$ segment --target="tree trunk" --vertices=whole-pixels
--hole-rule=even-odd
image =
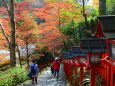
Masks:
[[[88,21],[87,20],[87,16],[85,12],[85,2],[86,1],[82,0],[83,6],[83,16],[85,20],[85,24],[87,29],[89,29]]]
[[[27,65],[29,69],[29,58],[28,47],[28,43],[26,41],[26,55]]]
[[[68,49],[66,45],[66,42],[63,40],[64,49],[67,50]]]
[[[22,68],[22,64],[21,60],[20,51],[18,45],[17,46],[17,50],[19,58],[19,63],[21,68]]]
[[[15,37],[15,28],[16,30],[15,24],[14,11],[14,0],[10,0],[10,20],[11,30],[11,34],[10,47],[10,56],[11,66],[16,66],[16,61],[15,48],[16,47],[15,40],[16,42]]]
[[[99,15],[105,15],[106,13],[106,0],[99,0]]]

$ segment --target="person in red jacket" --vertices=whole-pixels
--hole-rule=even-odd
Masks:
[[[57,57],[53,63],[52,62],[52,67],[54,71],[54,77],[57,77],[58,80],[59,75],[60,63]]]

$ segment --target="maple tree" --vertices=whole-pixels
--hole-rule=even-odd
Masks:
[[[16,30],[15,25],[14,11],[14,0],[10,0],[9,3],[9,7],[5,0],[2,0],[3,3],[6,9],[6,11],[8,15],[10,23],[10,27],[11,31],[10,35],[10,39],[8,38],[6,34],[3,33],[7,41],[9,45],[8,47],[9,47],[10,52],[10,56],[11,66],[15,66],[16,64],[15,50],[15,28]],[[4,30],[4,28],[1,22],[0,23],[0,27],[1,25],[2,32],[6,32]]]
[[[36,40],[36,36],[34,35],[37,33],[34,33],[38,30],[36,29],[37,27],[36,22],[34,21],[32,16],[27,12],[29,11],[23,11],[20,16],[20,18],[17,18],[16,25],[17,23],[17,39],[16,37],[18,45],[20,45],[24,46],[25,44],[26,48],[27,60],[28,67],[29,65],[29,53],[28,46],[29,44],[33,44]],[[26,13],[26,17],[25,15]]]
[[[65,39],[66,41],[66,36],[62,33],[60,32],[59,28],[62,27],[74,19],[78,21],[79,21],[83,18],[81,18],[82,16],[80,14],[80,9],[76,9],[76,4],[70,3],[65,1],[61,2],[53,1],[49,2],[51,1],[43,1],[45,2],[45,6],[41,8],[35,8],[35,11],[32,13],[37,17],[43,19],[45,19],[45,22],[40,24],[39,27],[39,37],[40,35],[39,41],[42,43],[38,43],[42,46],[47,46],[52,49],[58,46],[64,45],[63,44],[63,40]],[[76,14],[76,13],[78,13],[77,17]]]
[[[8,14],[6,9],[2,7],[1,6],[2,11],[1,12],[2,16],[1,14],[2,19],[1,17],[1,24],[0,22],[1,28],[1,30],[4,36],[3,38],[4,40],[3,44],[6,46],[7,44],[7,48],[11,49],[10,48],[10,42],[11,38],[10,40],[11,36],[10,33],[11,35],[11,30],[8,28],[10,27],[9,24],[10,20],[9,22],[9,17],[7,16]],[[21,15],[21,11],[22,13],[25,9],[28,13],[29,10],[26,10],[30,8],[28,3],[27,2],[23,2],[21,3],[15,3],[15,8],[16,6],[15,10],[16,20],[18,20],[22,18]],[[17,46],[17,48],[18,48],[18,43],[20,47],[20,44],[24,41],[18,38],[16,38],[17,42],[17,44],[15,41],[15,45],[12,46]],[[6,4],[5,0],[4,3]],[[18,50],[19,53],[19,49],[16,49]],[[30,10],[31,12],[31,9]]]

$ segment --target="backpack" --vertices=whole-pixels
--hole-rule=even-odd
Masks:
[[[31,74],[34,75],[36,74],[36,72],[35,68],[34,68],[36,64],[34,64],[31,69]]]

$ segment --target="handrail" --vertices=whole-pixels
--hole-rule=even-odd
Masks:
[[[100,61],[105,64],[111,65],[111,62],[108,61],[104,59],[101,59]]]

